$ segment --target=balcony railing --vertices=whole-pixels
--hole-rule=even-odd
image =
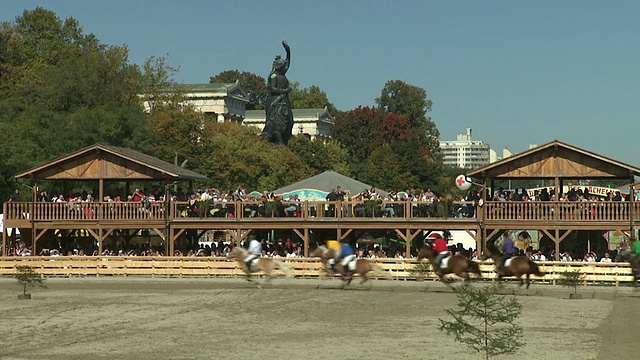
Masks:
[[[615,201],[579,202],[557,201],[532,201],[528,202],[512,201],[494,201],[486,203],[485,216],[485,220],[542,220],[565,221],[569,222],[576,221],[630,221],[632,212],[635,220],[640,220],[640,202],[636,201],[626,202]]]
[[[292,202],[199,202],[194,207],[185,202],[172,202],[167,209],[166,203],[158,202],[148,204],[133,202],[55,203],[43,202],[9,202],[4,204],[4,221],[10,223],[17,221],[30,221],[31,215],[35,221],[85,221],[89,222],[104,221],[167,221],[189,218],[198,218],[210,220],[250,219],[257,221],[271,219],[307,220],[314,219],[384,219],[391,221],[405,219],[452,218],[475,218],[483,216],[487,220],[543,220],[569,222],[582,221],[600,221],[604,222],[621,221],[640,221],[640,201],[622,202],[545,202],[535,201],[525,202],[511,201],[501,202],[487,201],[481,209],[470,202],[437,201],[433,202],[393,201],[350,201],[340,202],[318,201]]]

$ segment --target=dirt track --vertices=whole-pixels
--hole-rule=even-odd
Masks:
[[[241,360],[262,359],[482,359],[437,330],[440,318],[446,318],[445,308],[456,306],[456,296],[440,283],[424,282],[374,281],[372,289],[353,286],[353,290],[340,290],[338,280],[295,280],[276,279],[271,285],[259,290],[240,279],[169,279],[115,278],[47,279],[48,289],[34,289],[32,301],[16,300],[20,290],[14,279],[2,278],[0,282],[0,359],[237,359]],[[598,287],[579,288],[584,300],[567,300],[569,288],[538,285],[528,291],[516,290],[524,309],[519,322],[524,328],[526,344],[515,359],[635,359],[638,351],[634,346],[637,332],[637,315],[640,311],[640,292],[630,288]],[[512,292],[516,287],[510,283],[504,291]]]

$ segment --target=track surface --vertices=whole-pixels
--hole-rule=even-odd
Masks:
[[[14,279],[0,278],[0,360],[31,359],[216,359],[230,360],[275,359],[482,359],[482,355],[471,352],[438,330],[439,318],[448,319],[444,309],[456,306],[456,298],[449,287],[433,282],[373,281],[370,286],[351,285],[347,290],[341,290],[339,280],[277,279],[260,290],[240,279],[166,279],[105,277],[98,278],[47,279],[48,289],[33,289],[33,301],[17,300],[20,289]],[[579,287],[583,300],[568,300],[569,288],[534,284],[528,292],[509,283],[502,291],[506,294],[516,294],[524,309],[518,323],[523,326],[526,345],[514,356],[503,356],[498,359],[637,359],[636,340],[640,307],[640,291],[626,287]]]

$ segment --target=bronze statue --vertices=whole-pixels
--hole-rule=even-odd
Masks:
[[[291,90],[286,74],[290,64],[290,48],[286,40],[281,43],[286,51],[286,59],[282,59],[279,54],[275,58],[271,72],[267,81],[268,92],[268,96],[266,104],[266,123],[260,137],[273,143],[287,145],[288,141],[291,136],[294,122],[291,106],[288,95]]]

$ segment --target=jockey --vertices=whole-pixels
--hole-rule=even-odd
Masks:
[[[436,252],[437,255],[435,259],[435,264],[437,267],[439,272],[440,267],[440,264],[443,258],[447,257],[449,255],[449,251],[447,245],[447,241],[441,237],[439,237],[433,242],[433,246],[432,248],[434,252]]]
[[[328,240],[327,243],[327,248],[334,251],[334,257],[327,260],[327,264],[332,271],[336,270],[335,269],[335,262],[341,251],[341,245],[339,241],[335,240]]]
[[[347,265],[356,258],[354,250],[349,244],[345,243],[341,243],[341,249],[339,253],[334,258],[335,262],[342,260],[341,264],[343,268],[343,272],[345,276],[350,276],[350,271]]]
[[[262,243],[254,238],[249,243],[248,253],[244,260],[246,264],[248,270],[251,271],[251,262],[255,259],[259,258],[262,254]]]
[[[498,272],[504,275],[504,265],[507,259],[508,259],[516,254],[516,249],[513,241],[508,233],[506,232],[502,242],[501,249],[503,254],[498,265]]]

